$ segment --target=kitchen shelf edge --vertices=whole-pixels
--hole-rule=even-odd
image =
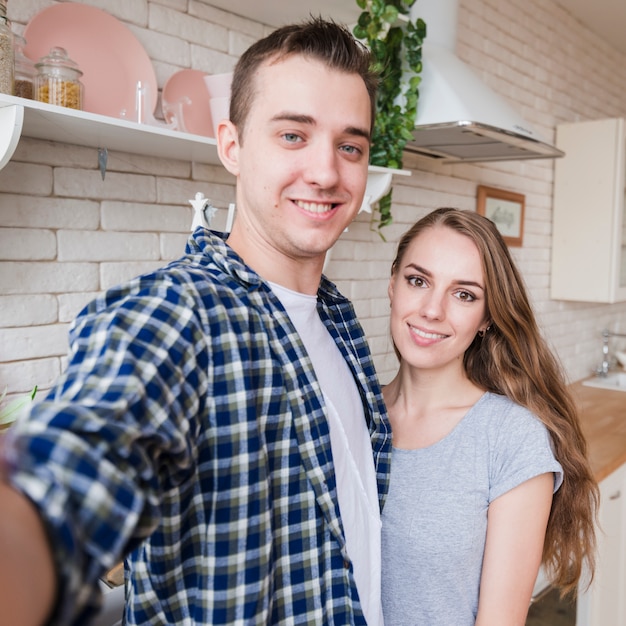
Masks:
[[[212,138],[176,131],[165,127],[148,125],[25,99],[0,93],[0,109],[13,108],[15,115],[0,115],[0,132],[5,139],[0,146],[0,168],[5,166],[10,159],[21,137],[25,137],[117,151],[155,157],[191,161],[214,165],[221,165],[217,152],[216,141]]]

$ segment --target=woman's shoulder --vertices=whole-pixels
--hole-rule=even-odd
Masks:
[[[507,396],[488,391],[485,392],[480,401],[483,409],[488,409],[498,411],[505,411],[518,414],[526,414],[531,416],[535,416],[530,410],[513,400]]]
[[[482,418],[493,427],[498,428],[503,424],[507,424],[507,429],[514,429],[515,426],[525,429],[531,429],[544,430],[545,427],[539,418],[530,410],[506,396],[490,392],[486,392],[477,405],[480,409],[479,413]]]
[[[487,390],[481,398],[481,402],[483,406],[500,410],[509,410],[514,411],[520,409],[527,412],[527,409],[507,396],[488,391]]]

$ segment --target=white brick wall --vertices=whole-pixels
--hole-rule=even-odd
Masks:
[[[0,173],[0,390],[7,386],[10,393],[23,393],[36,384],[45,389],[63,368],[68,325],[77,312],[99,291],[176,257],[182,252],[192,218],[189,200],[200,190],[221,209],[234,200],[233,177],[220,167],[111,152],[104,182],[97,167],[97,150],[23,138],[12,160]],[[397,239],[408,226],[431,209],[447,204],[473,210],[477,184],[486,184],[526,195],[524,246],[512,250],[527,283],[543,329],[565,365],[572,381],[583,377],[600,361],[600,330],[606,326],[626,328],[626,305],[593,305],[550,301],[549,294],[553,162],[540,160],[502,163],[447,165],[408,155],[404,165],[413,175],[394,180],[394,224],[384,231],[386,242],[370,229],[367,215],[360,215],[333,249],[326,272],[353,301],[368,335],[382,381],[387,382],[397,367],[388,332],[387,281]],[[457,52],[492,88],[506,97],[550,141],[558,122],[626,115],[626,59],[587,30],[553,0],[460,0]],[[194,0],[91,0],[85,2],[103,9],[125,22],[151,55],[160,89],[171,74],[185,66],[214,73],[230,71],[244,48],[267,32],[267,27]],[[9,2],[9,15],[17,32],[22,32],[30,17],[55,0],[23,0]],[[216,224],[223,225],[226,211],[219,211]]]

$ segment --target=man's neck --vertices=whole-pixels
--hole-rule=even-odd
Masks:
[[[241,237],[235,229],[227,238],[227,243],[245,262],[251,268],[264,279],[300,293],[311,295],[317,294],[321,278],[325,255],[303,259],[299,259],[288,257],[276,250],[257,247],[254,242]]]

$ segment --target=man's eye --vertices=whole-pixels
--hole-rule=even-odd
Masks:
[[[361,153],[361,151],[358,147],[351,145],[346,145],[341,148],[343,151],[349,154],[357,154]]]
[[[286,141],[291,143],[295,143],[301,140],[300,136],[295,133],[286,133],[282,136]]]

